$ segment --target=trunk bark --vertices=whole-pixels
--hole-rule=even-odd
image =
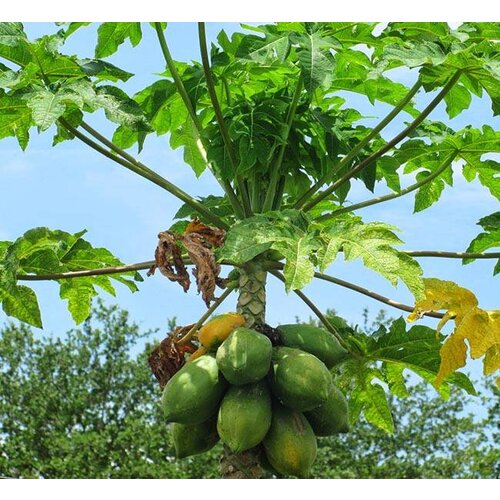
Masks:
[[[246,326],[251,328],[256,324],[265,323],[266,295],[265,289],[267,276],[258,263],[249,263],[245,269],[241,269],[239,283],[239,294],[237,306],[237,312],[243,315],[246,320]],[[222,478],[229,479],[254,479],[265,478],[267,475],[260,465],[259,456],[261,452],[259,446],[238,454],[233,453],[225,446],[224,451],[220,461],[221,474]]]

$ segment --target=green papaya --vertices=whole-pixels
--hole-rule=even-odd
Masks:
[[[327,436],[339,433],[344,433],[349,431],[349,421],[348,404],[344,395],[336,385],[332,384],[330,392],[327,401],[322,405],[304,413],[314,431],[317,436]]]
[[[216,357],[219,368],[227,380],[234,385],[243,385],[256,382],[265,377],[269,370],[271,362],[272,352],[272,345],[269,338],[251,329],[241,327],[235,329],[221,345],[217,351]]]
[[[273,393],[285,406],[298,411],[310,410],[325,403],[329,395],[332,383],[332,376],[322,361],[313,355],[298,349],[286,347],[275,347],[273,351],[272,368],[269,373],[270,386]]]
[[[211,449],[219,440],[216,424],[216,417],[212,418],[199,424],[186,424],[174,423],[172,426],[172,434],[174,445],[176,458],[180,459],[189,456],[202,453]]]
[[[260,443],[267,433],[271,424],[272,413],[271,398],[269,390],[264,380],[253,384],[249,384],[242,386],[231,386],[226,393],[221,403],[218,415],[217,426],[218,433],[221,439],[233,453],[239,453],[255,446]]]
[[[226,388],[227,384],[219,370],[214,356],[206,354],[185,365],[169,380],[163,391],[161,402],[167,422],[175,422],[185,424],[199,424],[207,420],[216,413]]]
[[[310,469],[316,457],[317,451],[317,444],[314,432],[303,414],[277,404],[273,408],[273,415],[270,429],[263,441],[266,457],[273,468],[280,474],[287,476],[295,476],[301,478],[307,478],[310,474]]]
[[[269,474],[273,476],[280,477],[281,479],[281,474],[277,472],[275,468],[271,465],[263,447],[262,448],[259,454],[259,463],[262,468],[263,469]]]
[[[297,348],[310,353],[314,355],[322,361],[329,369],[344,359],[348,354],[335,337],[327,331],[321,328],[306,324],[289,324],[278,326],[283,344],[288,347]]]

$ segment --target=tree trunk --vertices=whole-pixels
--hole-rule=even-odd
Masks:
[[[266,291],[265,293],[266,279],[266,274],[257,263],[249,263],[245,269],[241,269],[239,281],[239,294],[237,308],[237,312],[243,315],[246,320],[246,326],[251,328],[256,324],[265,323]],[[221,460],[221,476],[226,479],[257,479],[266,477],[266,474],[260,465],[259,456],[260,452],[260,446],[256,447],[238,454],[233,453],[225,446]]]

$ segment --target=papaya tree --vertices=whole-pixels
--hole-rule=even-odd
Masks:
[[[208,311],[190,325],[174,329],[151,354],[149,363],[162,388],[168,418],[182,410],[187,416],[186,425],[197,425],[202,408],[187,405],[182,391],[168,389],[185,369],[195,378],[200,374],[215,398],[202,410],[220,417],[229,394],[238,401],[245,385],[227,387],[227,381],[218,371],[235,347],[225,341],[238,338],[255,371],[263,358],[254,352],[271,352],[267,367],[272,396],[272,419],[262,441],[245,450],[227,443],[221,464],[224,477],[263,477],[262,463],[285,475],[305,476],[314,459],[321,411],[333,397],[338,408],[350,404],[336,430],[347,430],[360,416],[389,433],[394,426],[387,394],[408,395],[403,372],[409,370],[433,385],[445,398],[453,385],[473,394],[475,389],[462,371],[468,357],[482,360],[486,376],[500,369],[500,312],[481,309],[473,292],[438,277],[425,277],[417,259],[425,257],[460,259],[466,265],[477,259],[498,259],[500,252],[487,251],[500,245],[500,211],[480,218],[481,231],[463,252],[399,250],[398,228],[383,221],[363,222],[364,208],[413,195],[415,213],[437,203],[444,189],[453,189],[454,176],[477,181],[494,197],[500,199],[499,134],[489,125],[456,129],[431,117],[442,102],[450,119],[472,106],[474,95],[491,101],[492,116],[500,112],[499,25],[494,23],[464,23],[453,28],[445,23],[280,23],[243,27],[229,37],[223,29],[209,47],[204,23],[198,23],[199,61],[176,61],[169,48],[167,23],[105,22],[98,26],[94,59],[64,53],[65,41],[90,23],[59,23],[55,32],[30,41],[21,23],[0,23],[0,138],[15,137],[23,150],[28,147],[30,130],[53,134],[53,145],[77,139],[118,165],[151,182],[179,205],[175,223],[159,230],[155,260],[125,265],[107,249],[94,247],[81,232],[70,233],[61,228],[34,227],[14,241],[0,241],[0,299],[5,314],[37,327],[42,326],[37,297],[27,281],[51,280],[57,283],[76,324],[86,320],[98,289],[114,293],[113,279],[135,291],[144,269],[150,277],[156,270],[187,292],[191,284],[189,266]],[[439,320],[434,328],[419,324],[409,327],[403,317],[369,335],[352,328],[340,317],[327,317],[301,290],[315,279],[350,289],[407,313],[408,323],[426,316]],[[130,148],[142,151],[150,134],[168,135],[171,148],[182,148],[184,161],[198,176],[209,170],[221,189],[203,198],[188,193],[135,157]],[[266,323],[266,283],[269,277],[282,281],[284,292],[295,292],[315,313],[325,328],[308,331],[307,344],[291,325],[276,329]],[[120,86],[133,75],[105,60],[126,43],[140,45],[144,30],[152,30],[158,42],[158,76],[155,82],[130,97]],[[414,295],[414,304],[405,304],[326,273],[330,265],[343,257],[346,266],[357,259],[395,286],[400,282]],[[351,97],[357,94],[391,108],[373,127],[361,124],[363,116]],[[117,127],[109,138],[88,122],[98,110]],[[238,296],[236,312],[208,319],[233,291]],[[351,203],[351,187],[365,187],[365,199]],[[286,380],[287,367],[316,376]],[[387,137],[387,129],[403,116],[407,121],[395,135]],[[322,359],[322,341],[334,349],[334,360]],[[293,458],[275,454],[291,446],[300,463],[290,464]],[[409,87],[397,77],[404,72],[412,82]],[[386,195],[372,195],[378,186],[386,188]],[[446,322],[453,326],[449,335],[442,332]],[[218,435],[231,432],[219,424]],[[245,340],[251,331],[260,340]],[[492,272],[500,272],[500,259]],[[416,106],[425,95],[427,104]]]

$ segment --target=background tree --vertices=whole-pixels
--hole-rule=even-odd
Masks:
[[[54,130],[54,144],[77,138],[117,164],[142,176],[183,202],[170,229],[161,232],[155,261],[125,266],[105,248],[95,248],[79,234],[40,228],[31,229],[14,241],[0,242],[0,298],[4,312],[39,328],[42,324],[35,292],[19,281],[55,280],[77,324],[87,319],[97,287],[115,294],[111,278],[137,290],[138,270],[157,269],[187,290],[191,281],[185,265],[193,265],[198,288],[209,310],[176,345],[188,344],[198,328],[234,289],[238,290],[238,310],[251,327],[265,322],[267,277],[274,276],[306,302],[350,355],[339,370],[338,381],[350,396],[352,421],[361,416],[389,433],[395,429],[385,388],[399,396],[407,393],[402,371],[409,368],[447,395],[452,384],[474,393],[470,380],[457,370],[465,365],[468,349],[472,358],[482,358],[486,375],[499,369],[500,313],[481,309],[471,291],[438,279],[426,279],[415,257],[461,258],[466,263],[478,258],[498,258],[500,253],[483,253],[499,243],[499,212],[491,214],[478,221],[483,230],[470,244],[466,252],[401,251],[397,228],[384,222],[364,222],[357,213],[368,207],[415,193],[415,212],[432,206],[457,174],[480,183],[498,199],[498,163],[491,157],[500,143],[498,135],[489,125],[454,130],[429,116],[442,101],[450,118],[470,107],[472,95],[489,97],[493,114],[498,114],[498,25],[491,23],[464,23],[455,29],[444,23],[283,23],[245,28],[251,32],[218,35],[216,44],[208,46],[204,23],[197,24],[201,63],[174,61],[165,38],[166,23],[130,23],[102,23],[98,29],[94,59],[85,59],[61,53],[66,39],[89,23],[65,23],[58,32],[30,41],[19,22],[0,24],[0,137],[15,137],[23,149],[28,146],[30,129]],[[411,314],[411,322],[425,315],[441,318],[436,330],[418,325],[408,330],[402,317],[369,336],[338,321],[330,322],[300,290],[315,278],[352,289]],[[212,172],[222,192],[199,200],[125,151],[136,144],[140,152],[151,133],[169,135],[172,148],[183,147],[184,159],[198,176],[205,170]],[[104,60],[128,40],[134,47],[141,42],[143,29],[154,29],[165,65],[162,77],[130,98],[119,86],[132,75]],[[357,259],[395,285],[402,281],[415,298],[415,305],[402,304],[360,286],[324,273],[341,254],[346,262]],[[390,105],[392,109],[373,128],[358,124],[363,114],[336,93],[347,90]],[[88,123],[86,116],[100,110],[118,126],[110,140]],[[350,203],[350,188],[356,180],[372,193],[377,183],[385,184],[389,193]],[[388,141],[380,133],[403,112],[411,121]],[[415,80],[410,88],[393,77],[395,69],[412,69]],[[227,280],[220,277],[220,263],[235,267]],[[419,110],[414,98],[429,93],[429,102]],[[439,333],[449,320],[456,325],[450,336]],[[227,289],[216,300],[216,286]]]
[[[154,332],[141,332],[122,309],[98,305],[82,327],[55,338],[38,336],[27,326],[10,324],[3,327],[0,343],[0,364],[2,371],[0,382],[0,476],[31,478],[214,478],[219,476],[218,463],[222,448],[220,444],[207,453],[175,461],[171,433],[156,402],[157,385],[151,376],[146,360],[155,338]],[[484,407],[490,414],[480,419],[469,412],[469,404],[478,402],[454,390],[447,402],[420,384],[413,387],[406,399],[396,398],[391,404],[396,431],[392,436],[376,430],[363,419],[346,435],[319,439],[318,458],[312,474],[322,478],[500,478],[500,452],[498,448],[498,393],[484,392]]]

